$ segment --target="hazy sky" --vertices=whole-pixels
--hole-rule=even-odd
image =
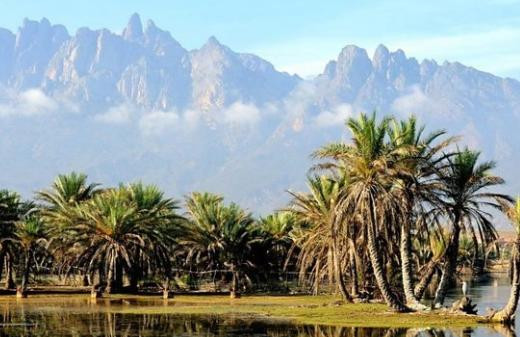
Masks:
[[[0,0],[0,25],[15,31],[25,17],[36,20],[46,16],[52,23],[62,23],[73,33],[78,27],[87,26],[94,28],[104,27],[120,32],[133,12],[138,12],[145,23],[150,18],[160,27],[169,31],[187,49],[199,48],[211,34],[236,51],[251,52],[269,60],[279,69],[298,73],[303,76],[319,73],[327,61],[336,57],[343,46],[353,44],[366,48],[371,53],[380,42],[392,49],[402,48],[408,55],[419,58],[433,58],[441,62],[445,60],[456,61],[504,76],[520,78],[520,0],[465,0],[408,1],[400,0],[372,1],[332,0],[328,1],[304,0],[182,0],[149,0],[145,1],[127,0]]]

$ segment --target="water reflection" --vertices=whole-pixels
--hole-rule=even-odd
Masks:
[[[135,336],[200,336],[211,337],[231,336],[280,337],[284,336],[313,337],[470,337],[490,337],[494,336],[509,337],[516,337],[513,330],[500,326],[491,328],[467,329],[424,329],[343,327],[296,325],[247,319],[238,317],[234,318],[223,318],[215,316],[175,315],[159,314],[155,315],[127,314],[100,312],[92,312],[88,314],[65,310],[52,312],[44,311],[4,310],[1,319],[0,336],[55,336],[60,337],[71,336],[104,336],[109,337],[122,336],[126,337]]]
[[[86,298],[81,299],[57,297],[51,298],[33,298],[29,301],[4,300],[0,302],[0,336],[54,336],[59,337],[72,336],[123,337],[140,336],[169,336],[202,337],[247,336],[262,337],[266,336],[277,337],[287,336],[310,337],[516,337],[515,331],[499,325],[494,327],[473,329],[416,329],[394,328],[342,327],[296,325],[273,321],[253,319],[243,316],[228,318],[208,315],[130,314],[115,313],[109,309],[122,309],[126,306],[188,305],[177,300],[164,301],[153,298],[100,299],[94,302]],[[475,302],[479,304],[479,313],[483,314],[486,307],[499,307],[507,300],[509,285],[506,277],[471,283],[469,291]],[[450,295],[452,299],[460,297],[459,289],[455,289]],[[368,316],[367,325],[370,321]]]

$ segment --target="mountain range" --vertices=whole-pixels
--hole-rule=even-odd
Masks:
[[[325,65],[322,73],[309,80],[277,70],[272,64],[256,55],[236,52],[212,37],[199,49],[187,50],[168,33],[149,20],[143,28],[139,15],[133,14],[122,33],[81,28],[72,36],[63,25],[53,25],[46,18],[39,21],[25,20],[16,33],[0,28],[0,186],[16,189],[26,195],[49,184],[57,173],[74,170],[88,173],[92,180],[110,184],[138,179],[157,184],[177,198],[195,189],[219,192],[255,212],[264,213],[284,206],[288,199],[285,189],[302,189],[311,163],[309,154],[323,143],[348,138],[344,125],[345,119],[362,111],[371,111],[403,117],[413,113],[430,129],[443,128],[462,137],[462,143],[481,149],[485,158],[495,159],[499,162],[498,172],[508,180],[507,192],[520,191],[520,179],[515,175],[520,147],[520,136],[516,131],[520,116],[520,82],[510,78],[503,78],[454,62],[419,61],[406,56],[402,50],[390,51],[381,44],[370,57],[364,49],[349,44],[343,48],[336,59]]]

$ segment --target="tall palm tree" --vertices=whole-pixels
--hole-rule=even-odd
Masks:
[[[503,308],[492,315],[490,319],[497,322],[508,323],[514,322],[514,319],[520,295],[520,197],[518,197],[513,205],[508,204],[503,202],[502,205],[504,211],[514,228],[517,235],[513,246],[511,259],[512,281],[511,290],[508,302]]]
[[[235,298],[239,296],[240,277],[248,268],[253,267],[251,252],[253,245],[261,239],[261,234],[251,215],[235,204],[224,205],[222,197],[208,193],[200,193],[194,192],[186,200],[189,222],[186,235],[181,242],[188,248],[187,262],[204,262],[205,268],[225,269],[231,274],[232,278],[230,290],[230,297]]]
[[[348,301],[353,300],[346,288],[341,260],[346,249],[340,250],[340,235],[343,223],[338,217],[341,213],[336,209],[347,180],[343,178],[336,180],[324,176],[308,177],[308,185],[310,192],[306,194],[300,193],[291,193],[293,197],[293,210],[300,222],[310,225],[295,241],[300,250],[298,261],[301,275],[305,275],[310,267],[314,272],[316,285],[322,277],[323,270],[334,270],[328,278],[335,280],[343,298]],[[332,265],[328,265],[330,253]]]
[[[397,297],[392,290],[384,269],[383,258],[383,253],[386,247],[378,244],[382,238],[383,234],[396,232],[396,225],[403,216],[401,207],[400,196],[391,188],[399,171],[397,157],[397,149],[388,145],[386,139],[389,129],[390,118],[385,118],[378,122],[375,113],[371,116],[361,114],[358,119],[350,118],[346,123],[352,134],[352,144],[337,143],[324,146],[315,153],[315,157],[332,159],[336,162],[329,165],[338,167],[338,162],[342,163],[350,182],[345,195],[340,204],[341,210],[351,210],[361,218],[367,235],[367,246],[372,267],[378,286],[384,299],[391,309],[398,312],[405,312],[410,310]]]
[[[412,116],[406,120],[393,121],[389,134],[390,145],[396,149],[400,166],[404,168],[398,174],[395,186],[401,194],[405,215],[402,220],[400,236],[400,248],[401,268],[404,293],[407,305],[415,309],[427,308],[420,304],[414,293],[412,260],[411,229],[416,224],[426,223],[420,218],[425,216],[424,203],[431,203],[438,206],[441,186],[437,178],[437,173],[446,156],[438,154],[454,141],[454,137],[434,144],[446,132],[441,129],[425,135],[425,126],[418,126],[416,118]],[[429,230],[423,225],[422,228],[415,228],[415,230]]]
[[[459,248],[460,233],[465,227],[476,226],[483,232],[496,232],[490,219],[491,215],[482,208],[484,207],[500,209],[500,202],[508,202],[512,199],[506,195],[490,191],[489,189],[504,184],[504,180],[498,176],[494,176],[491,172],[496,166],[492,160],[478,164],[480,152],[474,151],[465,148],[447,159],[449,164],[439,173],[444,184],[445,202],[445,210],[448,218],[451,222],[451,236],[444,254],[443,260],[442,275],[436,293],[434,302],[436,306],[442,305],[451,281],[456,271]]]

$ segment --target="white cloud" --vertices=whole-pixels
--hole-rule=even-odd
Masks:
[[[140,130],[144,135],[149,136],[160,135],[174,127],[179,124],[180,117],[176,112],[172,111],[168,112],[158,111],[153,111],[155,112],[145,113],[139,120],[138,126]]]
[[[391,109],[400,116],[403,117],[409,116],[413,114],[419,116],[424,119],[427,119],[434,116],[437,119],[442,118],[452,120],[458,117],[460,117],[461,111],[449,103],[435,100],[425,94],[419,86],[415,85],[408,88],[408,92],[398,97],[392,102]]]
[[[353,109],[351,105],[347,104],[342,104],[337,106],[330,110],[323,111],[318,114],[315,119],[317,126],[322,127],[329,127],[343,125],[347,119],[353,115]]]
[[[413,86],[410,90],[410,92],[396,98],[392,104],[392,109],[402,115],[406,115],[419,113],[424,112],[425,108],[429,110],[430,101],[429,99],[418,86]]]
[[[187,125],[187,127],[192,128],[196,127],[199,123],[202,118],[202,112],[198,110],[187,109],[182,115],[184,121]]]
[[[131,120],[132,112],[132,107],[126,104],[122,104],[117,106],[109,108],[106,112],[100,114],[94,115],[94,119],[101,122],[109,124],[123,124],[127,123]]]
[[[6,93],[8,103],[4,104],[0,104],[0,116],[30,116],[39,115],[58,110],[59,105],[55,100],[48,96],[42,91],[39,89],[30,89],[17,94],[10,92]]]
[[[254,105],[250,104],[245,104],[241,102],[235,102],[223,111],[223,118],[224,122],[232,124],[247,124],[249,125],[257,123],[260,119],[260,112],[258,108]]]

